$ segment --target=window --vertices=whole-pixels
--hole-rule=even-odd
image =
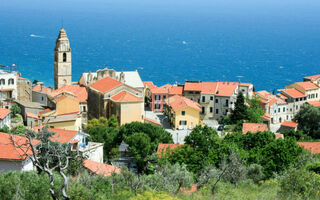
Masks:
[[[287,114],[286,119],[289,120],[289,116]]]
[[[229,101],[230,100],[226,99],[226,107],[230,106],[229,105]]]
[[[160,100],[160,95],[155,95],[155,100]]]
[[[160,109],[160,104],[155,104],[154,109]]]
[[[166,95],[163,95],[163,100],[167,99],[166,98]]]
[[[43,96],[41,97],[42,101],[44,101],[44,97]]]
[[[298,109],[298,105],[297,104],[296,109]]]
[[[8,85],[12,85],[11,84],[13,85],[14,83],[14,79],[12,78],[11,77],[8,81]]]
[[[316,98],[318,98],[318,93],[316,93]]]
[[[206,113],[205,112],[205,107],[202,107],[202,114]]]
[[[284,113],[286,109],[284,108],[286,107],[283,107],[283,111]]]
[[[55,53],[54,58],[55,58],[55,62],[58,62],[58,55],[59,54]]]
[[[197,103],[200,103],[200,99],[196,100],[199,102]]]
[[[279,109],[278,107],[278,113],[282,112],[281,111],[280,107]]]
[[[163,104],[163,110],[167,109],[166,108],[166,104]]]
[[[202,96],[202,102],[205,102],[205,96]]]
[[[300,98],[300,101],[304,100],[302,99],[304,98]]]
[[[277,112],[275,108],[274,113],[276,113]]]
[[[5,79],[0,79],[0,85],[5,85]]]
[[[187,121],[185,120],[181,120],[179,123],[179,125],[187,125]]]
[[[311,98],[315,98],[314,93],[313,95],[312,93]]]
[[[63,53],[63,62],[66,62],[67,61],[67,57],[66,53]]]
[[[210,107],[210,113],[214,112],[213,111],[213,107]]]
[[[218,103],[218,99],[215,99],[215,103]]]
[[[310,99],[310,94],[308,94],[308,99]]]
[[[213,101],[213,96],[210,96],[210,100]]]
[[[245,89],[242,89],[243,94],[245,91]]]
[[[219,109],[216,109],[216,114],[219,114]]]
[[[304,97],[304,101],[305,100],[308,98]]]
[[[185,115],[185,111],[181,111],[181,115],[185,116],[183,115]]]
[[[83,106],[83,112],[86,112],[86,106]]]

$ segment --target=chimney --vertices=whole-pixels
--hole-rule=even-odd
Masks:
[[[38,82],[37,85],[39,85],[41,89],[40,91],[42,92],[43,88],[43,82]]]

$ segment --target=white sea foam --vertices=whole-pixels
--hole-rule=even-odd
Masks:
[[[186,45],[188,43],[186,41],[182,41],[182,44]]]

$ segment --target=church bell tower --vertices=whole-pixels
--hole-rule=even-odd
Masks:
[[[56,41],[56,44],[54,52],[54,75],[55,89],[57,89],[63,86],[64,85],[71,85],[72,83],[72,76],[71,55],[71,50],[69,40],[66,34],[65,28],[61,28],[59,34],[59,35]]]

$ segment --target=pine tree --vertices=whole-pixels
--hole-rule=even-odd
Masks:
[[[245,99],[242,92],[240,91],[237,97],[237,99],[235,103],[235,107],[231,114],[231,122],[234,124],[238,122],[238,121],[242,121],[247,119],[248,118],[247,107],[245,104]]]

